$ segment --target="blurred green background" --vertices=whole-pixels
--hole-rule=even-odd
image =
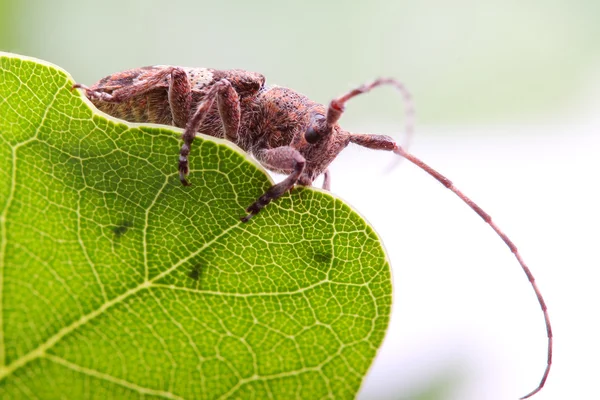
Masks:
[[[419,123],[438,125],[499,122],[530,117],[539,113],[558,112],[583,90],[591,74],[597,73],[600,57],[598,49],[600,1],[535,0],[523,1],[426,0],[417,2],[381,0],[361,1],[316,1],[290,2],[270,0],[243,1],[119,0],[93,1],[58,0],[2,0],[0,7],[0,49],[45,59],[67,69],[77,81],[89,84],[110,73],[143,65],[168,64],[222,68],[240,68],[262,72],[270,83],[294,88],[318,101],[325,102],[352,86],[379,76],[393,76],[405,82],[415,96]],[[366,115],[384,121],[397,121],[398,96],[390,90],[375,94],[380,99],[360,98],[360,112],[348,113],[345,121],[357,121]]]
[[[596,116],[600,77],[600,0],[529,0],[317,1],[289,2],[270,0],[239,1],[125,0],[85,1],[67,0],[0,0],[0,49],[40,58],[65,68],[78,82],[90,84],[109,74],[129,68],[157,64],[246,69],[264,73],[267,83],[290,87],[324,104],[347,89],[382,75],[401,79],[414,95],[417,115],[416,152],[455,180],[489,212],[498,217],[526,251],[548,301],[557,329],[557,360],[547,386],[537,399],[575,398],[574,392],[589,394],[584,382],[593,385],[600,353],[596,338],[600,331],[588,316],[597,314],[597,250],[597,195],[591,182],[596,181],[599,122]],[[388,247],[394,271],[396,300],[391,329],[361,396],[366,399],[424,399],[482,398],[479,391],[456,397],[456,390],[467,382],[485,388],[486,398],[507,398],[501,390],[522,395],[539,379],[545,352],[540,316],[526,282],[511,260],[498,258],[506,252],[493,236],[489,249],[477,240],[487,238],[468,223],[480,224],[461,203],[455,210],[434,181],[430,194],[423,173],[402,167],[395,177],[382,176],[386,156],[349,148],[332,167],[335,193],[347,199],[376,226]],[[388,88],[353,100],[341,122],[349,130],[391,133],[400,131],[400,96]],[[498,355],[491,358],[484,372],[481,361],[469,361],[472,354],[482,358],[490,348],[505,356],[506,369],[498,369]],[[463,333],[474,324],[493,332],[483,337]],[[467,273],[465,256],[479,251],[483,254]],[[492,300],[509,315],[503,318],[489,311]],[[473,271],[492,276],[487,287]],[[498,284],[500,270],[516,273]],[[483,376],[501,379],[495,387]],[[504,347],[489,338],[505,338]],[[389,209],[400,211],[390,219]]]

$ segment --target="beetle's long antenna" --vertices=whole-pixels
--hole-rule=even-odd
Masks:
[[[379,150],[386,150],[391,151],[406,159],[429,174],[454,193],[473,210],[493,229],[509,248],[516,258],[531,284],[543,312],[548,339],[547,352],[547,365],[541,380],[537,387],[531,392],[520,399],[526,399],[539,392],[543,387],[548,377],[552,363],[553,339],[552,329],[546,304],[531,272],[525,263],[513,242],[499,228],[492,220],[489,215],[468,197],[458,190],[450,180],[425,163],[402,148],[390,136],[369,134],[350,134],[349,141],[364,147]],[[331,101],[327,113],[327,124],[331,126],[339,120],[344,110],[347,101],[360,94],[366,93],[378,86],[385,84],[393,85],[401,91],[407,101],[407,126],[408,132],[412,134],[412,120],[414,112],[408,92],[400,82],[390,78],[376,80],[372,83],[363,85]]]
[[[392,78],[380,78],[368,84],[362,85],[335,99],[330,102],[327,117],[327,123],[329,127],[337,122],[343,113],[346,102],[358,95],[366,93],[379,86],[386,85],[394,86],[402,95],[404,104],[405,124],[405,129],[404,148],[409,148],[414,135],[414,130],[415,110],[411,94],[402,83]]]
[[[428,165],[416,157],[406,151],[401,147],[396,145],[392,151],[404,158],[425,171],[453,192],[480,216],[500,237],[509,248],[516,258],[526,275],[531,284],[543,312],[546,326],[548,342],[547,353],[547,365],[541,380],[536,389],[521,398],[522,399],[528,398],[539,392],[543,387],[549,374],[552,362],[553,336],[549,316],[545,302],[532,273],[523,260],[514,243],[510,240],[506,234],[502,232],[489,215],[468,197],[458,190],[450,180]],[[358,136],[367,137],[372,135],[355,135]]]

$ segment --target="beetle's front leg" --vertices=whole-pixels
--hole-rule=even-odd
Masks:
[[[246,222],[272,201],[280,197],[293,187],[297,183],[301,176],[306,162],[304,157],[295,149],[289,146],[283,146],[274,149],[262,150],[256,154],[257,159],[263,164],[275,170],[291,170],[292,172],[286,179],[270,188],[256,201],[245,210],[250,213],[240,220]],[[310,184],[310,182],[303,182],[303,184]]]
[[[186,178],[189,170],[188,156],[190,152],[191,146],[196,134],[202,125],[204,119],[213,106],[216,99],[224,131],[225,138],[236,143],[240,122],[241,111],[240,107],[239,96],[229,81],[224,78],[214,84],[208,92],[203,100],[199,105],[193,116],[187,122],[182,138],[184,142],[180,150],[179,165],[179,174],[181,182],[185,186],[190,185]]]

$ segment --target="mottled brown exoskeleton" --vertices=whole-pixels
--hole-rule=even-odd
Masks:
[[[528,398],[542,389],[548,376],[552,362],[552,332],[546,305],[533,276],[521,257],[516,247],[483,210],[453,185],[451,181],[402,148],[390,136],[351,133],[343,129],[338,123],[347,101],[378,86],[391,85],[397,87],[410,105],[410,96],[401,83],[393,79],[379,79],[350,91],[332,101],[325,107],[290,89],[276,86],[265,86],[264,75],[242,70],[222,70],[165,66],[151,66],[122,72],[106,77],[90,87],[78,84],[72,87],[83,89],[87,97],[101,110],[112,116],[134,122],[146,122],[171,125],[185,129],[179,159],[179,176],[183,185],[189,185],[187,177],[189,170],[188,158],[193,140],[197,132],[229,140],[251,154],[269,170],[288,175],[286,179],[272,187],[247,208],[248,214],[241,219],[246,222],[272,201],[280,197],[296,185],[310,186],[317,177],[324,173],[323,188],[329,190],[330,184],[329,165],[350,142],[370,149],[391,151],[408,160],[428,173],[468,204],[501,238],[515,256],[529,279],[544,314],[548,340],[548,355],[546,368],[537,388],[522,398]],[[407,115],[412,116],[412,107],[407,106]],[[408,131],[413,128],[407,124]]]

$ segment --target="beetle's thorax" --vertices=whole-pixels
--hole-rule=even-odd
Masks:
[[[310,143],[306,140],[305,133],[312,127],[325,128],[326,107],[293,90],[283,87],[271,86],[265,88],[255,96],[253,107],[249,111],[253,117],[246,119],[252,127],[248,132],[252,136],[250,150],[254,153],[264,149],[270,149],[282,146],[290,146],[299,151],[306,160],[305,172],[303,180],[312,182],[315,178],[326,170],[328,166],[339,153],[349,142],[348,133],[341,129],[337,124],[332,128],[330,133],[324,136],[314,143]]]

